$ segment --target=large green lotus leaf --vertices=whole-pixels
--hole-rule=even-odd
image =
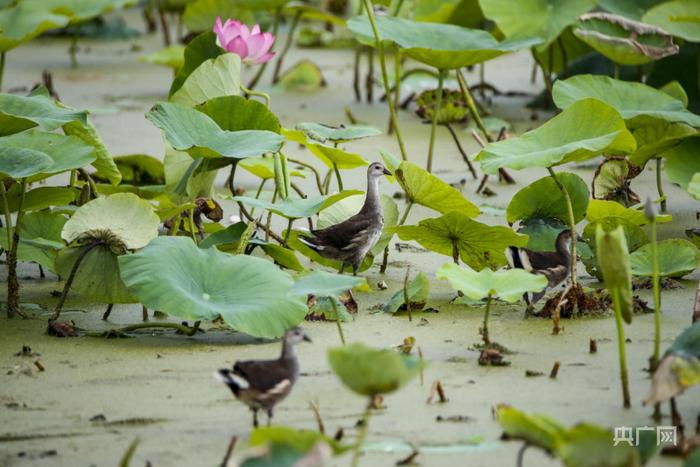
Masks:
[[[216,44],[216,36],[214,32],[208,29],[214,24],[213,20],[207,28],[207,32],[202,33],[193,39],[186,47],[184,53],[184,63],[177,73],[171,85],[168,96],[173,96],[182,86],[190,75],[204,62],[209,59],[215,58],[226,52]]]
[[[463,27],[472,28],[480,28],[485,20],[480,4],[479,0],[418,0],[414,2],[414,20],[424,22],[455,24]]]
[[[623,17],[607,13],[598,12],[584,15],[580,17],[573,31],[577,37],[614,62],[621,65],[642,65],[678,53],[679,47],[673,43],[673,38],[665,31],[655,26],[627,19]]]
[[[379,349],[370,347],[362,343],[355,342],[341,347],[333,348],[328,351],[328,356],[331,367],[346,387],[360,395],[367,396],[372,396],[394,392],[418,374],[422,364],[418,359],[389,349]]]
[[[340,143],[349,141],[378,135],[382,133],[379,129],[370,126],[354,125],[345,126],[341,125],[337,127],[311,122],[300,123],[295,126],[295,130],[303,131],[306,136],[311,139],[323,143],[329,142]]]
[[[35,188],[26,192],[24,196],[24,201],[22,205],[23,212],[39,211],[54,206],[67,206],[75,200],[78,191],[71,188],[49,186]],[[11,212],[17,212],[20,197],[19,188],[19,184],[14,184],[8,192],[8,204]]]
[[[87,112],[66,108],[57,104],[54,100],[44,93],[36,91],[27,96],[0,93],[0,136],[5,136],[38,126],[45,131],[52,131],[69,122],[76,121],[87,123]]]
[[[513,407],[503,404],[499,404],[496,408],[496,420],[504,431],[509,439],[521,440],[530,445],[538,447],[548,452],[555,452],[559,446],[565,442],[566,428],[557,421],[544,415],[531,414],[523,412]]]
[[[109,232],[120,240],[126,248],[132,250],[142,248],[158,235],[158,228],[160,220],[149,203],[130,193],[118,193],[109,196],[95,199],[81,206],[64,226],[62,234],[62,238],[69,243],[86,236],[93,236],[98,232]]]
[[[309,141],[305,132],[301,130],[291,130],[283,128],[281,132],[288,140],[299,143],[305,146],[329,168],[333,168],[335,164],[339,169],[343,170],[352,169],[368,165],[368,163],[363,157],[358,154],[347,152],[339,148]]]
[[[635,20],[641,20],[646,11],[652,7],[666,0],[598,0],[598,6],[611,13]]]
[[[510,303],[518,302],[526,292],[539,292],[547,286],[547,279],[544,275],[533,274],[522,269],[512,269],[496,271],[486,268],[478,272],[467,266],[463,267],[453,263],[444,263],[436,272],[436,278],[448,280],[454,289],[460,291],[467,297],[473,300],[480,300],[491,296]]]
[[[301,0],[296,1],[290,1],[286,3],[283,10],[284,14],[293,17],[300,14],[300,20],[314,21],[336,25],[340,27],[345,27],[346,23],[345,19],[339,16],[329,13],[324,10],[322,5],[318,6],[306,3]]]
[[[592,199],[589,203],[586,213],[586,218],[589,223],[597,222],[609,217],[616,217],[623,218],[628,220],[636,225],[643,225],[648,224],[648,220],[644,214],[643,211],[626,207],[621,204],[614,201]],[[661,223],[670,222],[672,218],[670,215],[659,215],[656,219],[656,223]]]
[[[176,151],[166,144],[164,163],[164,172],[168,194],[176,203],[183,204],[196,198],[200,197],[204,197],[208,198],[212,196],[213,185],[217,172],[216,170],[204,170],[212,159],[197,159],[193,160],[187,153]]]
[[[316,227],[320,229],[343,222],[360,211],[364,203],[365,198],[364,194],[350,196],[341,200],[325,209],[319,213],[318,219]],[[384,221],[384,230],[379,240],[369,252],[375,256],[381,253],[391,240],[393,236],[392,228],[397,225],[399,217],[398,207],[395,201],[390,197],[382,194],[380,200],[382,208]]]
[[[145,63],[163,66],[173,69],[175,73],[184,66],[184,55],[185,47],[181,45],[171,45],[173,46],[168,46],[150,54],[140,57],[139,60]]]
[[[145,154],[130,154],[128,155],[114,157],[113,160],[118,170],[122,177],[122,182],[131,186],[144,187],[155,185],[161,185],[165,184],[164,165],[162,161],[152,156]],[[93,178],[104,179],[108,178],[99,169],[93,176]]]
[[[159,103],[147,114],[147,118],[153,122],[155,126],[164,130],[166,139],[174,149],[181,151],[190,151],[195,156],[214,157],[221,156],[229,158],[242,158],[277,152],[281,147],[284,140],[280,135],[269,131],[250,130],[240,131],[226,131],[221,129],[216,122],[204,113],[191,108],[171,103]]]
[[[520,169],[534,167],[549,167],[570,162],[581,162],[603,153],[610,155],[630,153],[636,149],[636,143],[632,134],[628,131],[620,114],[612,107],[597,99],[588,98],[577,101],[541,126],[518,137],[488,144],[477,156],[484,172],[494,174],[501,168]]]
[[[615,446],[613,432],[608,429],[587,423],[579,423],[566,432],[566,442],[558,446],[557,455],[566,466],[574,467],[585,466],[589,467],[596,466],[625,467],[635,465],[642,465],[638,459],[639,455],[636,448],[626,443],[619,443]],[[639,433],[644,433],[640,429]]]
[[[394,230],[402,240],[414,240],[429,250],[452,257],[455,246],[463,262],[473,268],[479,270],[488,267],[499,267],[507,263],[504,253],[505,249],[510,246],[524,247],[527,243],[527,236],[519,235],[506,226],[490,226],[473,220],[463,213],[456,211],[451,211],[438,218],[423,219],[417,225],[396,227]]]
[[[251,432],[249,442],[250,446],[260,446],[269,443],[285,445],[300,452],[306,453],[313,449],[320,442],[328,444],[333,450],[334,454],[340,454],[349,448],[341,445],[336,441],[316,431],[308,430],[303,430],[282,426],[275,426],[273,427],[257,428]],[[270,464],[279,466],[281,464]]]
[[[245,24],[250,24],[255,22],[254,18],[250,11],[242,6],[239,1],[233,2],[229,0],[188,0],[182,19],[184,25],[191,31],[210,31],[218,15],[224,21],[228,18],[234,18]]]
[[[674,123],[654,118],[641,118],[639,122],[642,125],[630,129],[637,143],[637,150],[627,158],[634,164],[642,167],[651,159],[683,142],[686,139],[699,134],[696,129],[682,123]]]
[[[519,220],[525,220],[531,218],[556,219],[568,222],[568,209],[564,196],[552,178],[548,176],[534,182],[517,192],[513,197],[507,209],[507,222],[511,224]],[[576,224],[584,218],[589,200],[589,191],[585,182],[577,175],[570,173],[558,173],[557,177],[567,190],[571,198]]]
[[[177,104],[193,107],[216,97],[240,94],[240,80],[241,60],[239,55],[232,53],[225,53],[214,58],[206,60],[195,69],[187,78],[181,87],[168,100]]]
[[[436,176],[408,161],[403,161],[394,172],[396,179],[406,193],[408,201],[430,208],[442,213],[457,211],[469,217],[477,217],[480,212],[479,208],[467,199],[460,191],[446,183]]]
[[[689,101],[688,95],[680,82],[675,80],[668,82],[657,89],[669,95],[679,101],[682,102],[684,107],[688,107]]]
[[[22,0],[22,3],[32,6],[40,7],[53,13],[63,15],[68,17],[71,23],[76,24],[110,12],[115,10],[132,6],[136,4],[137,0]]]
[[[700,42],[700,27],[697,26],[700,21],[700,3],[694,0],[676,0],[663,3],[647,11],[643,18],[644,23],[657,25],[675,36],[679,37],[692,42]]]
[[[700,173],[695,173],[687,187],[687,192],[697,200],[700,200]]]
[[[542,47],[546,46],[556,39],[566,27],[575,22],[577,17],[591,10],[596,4],[596,0],[519,0],[514,2],[510,0],[480,0],[480,4],[486,17],[494,21],[500,30],[508,37],[538,37],[543,39]]]
[[[118,256],[106,245],[100,245],[89,251],[79,266],[72,285],[72,290],[76,291],[93,301],[110,304],[133,303],[139,301],[130,294],[120,275],[120,266],[118,262]],[[65,280],[70,274],[73,266],[86,246],[74,246],[65,248],[59,252],[55,262],[57,275]]]
[[[94,161],[96,156],[94,149],[76,137],[35,131],[28,131],[0,138],[0,157],[6,160],[6,164],[17,166],[17,162],[25,160],[33,165],[38,164],[40,160],[43,161],[40,165],[36,165],[34,170],[27,174],[29,170],[25,167],[25,176],[42,174],[49,175],[82,167]],[[45,164],[45,158],[49,158],[49,163]],[[12,162],[13,156],[19,161]],[[4,172],[3,168],[0,168],[0,172]]]
[[[586,255],[581,254],[581,259],[590,275],[602,280],[602,276],[599,267],[596,255],[596,237],[598,226],[602,227],[604,231],[611,231],[621,227],[623,230],[629,252],[633,252],[650,241],[645,231],[640,226],[625,218],[610,216],[594,222],[589,222],[583,230],[582,235],[586,245],[590,248],[590,253]]]
[[[273,203],[266,200],[243,196],[235,196],[233,200],[255,208],[262,208],[273,212],[281,216],[292,219],[310,217],[314,215],[338,201],[349,196],[362,193],[361,191],[355,190],[347,190],[342,192],[329,195],[318,196],[306,198],[289,198]]]
[[[549,218],[541,218],[531,217],[521,222],[517,232],[528,236],[527,248],[534,251],[556,251],[555,245],[557,237],[561,231],[568,229],[568,225],[561,220]]]
[[[252,130],[263,130],[280,133],[281,126],[277,117],[269,108],[262,103],[252,99],[247,99],[241,96],[225,96],[211,99],[197,108],[213,119],[221,129],[229,131]]]
[[[20,240],[17,252],[18,260],[37,263],[55,273],[55,261],[58,250],[65,246],[61,238],[61,230],[67,219],[64,215],[47,211],[27,213],[23,216],[20,231]],[[0,228],[0,246],[6,250],[9,250],[5,228]]]
[[[77,137],[85,143],[93,148],[96,157],[92,163],[93,167],[103,175],[113,185],[117,185],[122,181],[122,176],[110,152],[104,144],[95,127],[88,118],[86,124],[80,121],[76,121],[65,124],[63,127],[64,132],[68,135]]]
[[[308,93],[316,91],[322,87],[326,86],[326,81],[319,66],[311,60],[304,59],[299,61],[287,69],[281,76],[278,82],[277,86],[283,90],[289,92],[295,92]]]
[[[290,291],[290,294],[305,297],[310,294],[321,296],[336,296],[344,292],[367,283],[364,278],[352,276],[343,275],[317,270],[303,275],[299,276]]]
[[[23,43],[31,40],[43,32],[50,29],[60,28],[68,24],[68,19],[65,15],[57,14],[52,12],[41,4],[35,3],[22,2],[13,6],[0,9],[0,51],[4,52],[12,49]]]
[[[395,17],[379,16],[376,20],[380,39],[390,41],[402,48],[405,54],[416,60],[439,69],[456,69],[480,63],[507,53],[534,46],[542,42],[539,38],[516,39],[499,42],[489,33],[482,30],[464,28],[454,25],[418,22]],[[372,29],[366,16],[359,16],[348,20],[347,26],[363,44],[375,45]]]
[[[700,116],[694,114],[687,110],[682,102],[661,91],[642,83],[617,80],[606,76],[589,74],[576,76],[563,80],[558,80],[554,85],[552,93],[555,104],[563,110],[581,99],[590,98],[599,99],[614,108],[631,126],[635,126],[635,118],[642,116],[653,117],[675,123],[684,123],[691,126],[700,127]]]
[[[315,251],[310,248],[299,240],[299,237],[304,236],[304,232],[292,230],[287,241],[288,245],[296,251],[307,257],[314,262],[333,269],[337,271],[341,268],[342,264],[340,261],[326,258],[321,256]],[[365,257],[358,269],[358,272],[362,272],[368,270],[374,264],[374,257],[371,251]]]
[[[681,277],[695,270],[700,264],[700,252],[696,246],[688,240],[682,239],[667,239],[657,243],[659,271],[660,276],[665,277]],[[632,273],[637,276],[651,277],[653,274],[651,244],[647,244],[635,251],[630,258]]]
[[[664,169],[670,181],[679,185],[686,191],[694,175],[700,171],[700,138],[689,138],[681,144],[663,154],[665,160]]]
[[[214,319],[220,316],[236,330],[258,337],[272,338],[282,336],[287,329],[300,323],[305,317],[307,310],[305,300],[290,295],[290,289],[293,284],[291,277],[269,261],[248,255],[231,255],[212,248],[200,249],[188,237],[158,237],[138,253],[121,256],[119,260],[122,271],[122,278],[134,295],[146,306],[189,320]]]
[[[297,257],[294,251],[279,245],[271,243],[265,243],[260,245],[266,255],[273,259],[275,263],[284,268],[299,272],[305,271],[305,269]],[[251,241],[251,243],[258,243],[258,241]]]
[[[17,179],[24,178],[41,173],[45,170],[53,165],[53,159],[43,152],[38,150],[12,147],[1,147],[3,137],[0,141],[0,178],[12,178]]]
[[[610,158],[604,160],[598,167],[595,173],[592,184],[592,192],[593,198],[616,201],[627,206],[636,202],[629,188],[630,176],[630,164],[627,159],[621,158]]]
[[[274,158],[269,158],[252,157],[241,160],[237,166],[246,170],[259,178],[267,180],[275,178],[274,167]],[[306,173],[302,170],[293,169],[289,173],[290,176],[306,178]]]
[[[406,290],[402,287],[394,293],[387,303],[382,306],[382,311],[392,314],[398,312],[401,307],[406,304],[406,295],[408,298],[408,302],[412,305],[421,304],[420,308],[427,302],[430,296],[430,282],[428,278],[423,272],[419,272],[407,285]]]
[[[618,307],[623,319],[629,324],[632,318],[633,306],[633,299],[630,268],[630,256],[625,234],[623,228],[619,226],[615,230],[607,231],[599,224],[596,228],[596,246],[598,266],[604,280],[605,285],[613,299],[613,303]]]
[[[587,55],[595,51],[587,44],[579,39],[574,35],[572,26],[569,26],[564,29],[556,40],[556,43],[550,43],[551,47],[537,47],[533,49],[535,59],[547,69],[551,67],[550,72],[561,76],[568,69],[570,64]]]

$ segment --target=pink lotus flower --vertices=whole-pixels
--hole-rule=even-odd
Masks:
[[[250,64],[259,64],[267,62],[273,57],[275,53],[270,51],[275,39],[274,34],[261,32],[259,24],[254,25],[250,30],[247,25],[235,20],[227,19],[222,26],[221,17],[217,17],[213,30],[217,36],[217,41],[218,45],[228,52],[234,53],[240,56],[243,62]]]

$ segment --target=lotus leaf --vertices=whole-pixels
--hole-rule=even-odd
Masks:
[[[610,154],[631,153],[636,149],[636,143],[619,113],[612,107],[599,100],[589,98],[576,101],[562,112],[539,127],[526,133],[518,138],[509,139],[488,144],[476,157],[481,163],[482,168],[486,173],[495,174],[499,168],[510,168],[519,169],[531,167],[549,167],[570,162],[580,162],[594,157],[602,153]]]
[[[12,6],[0,9],[0,51],[4,52],[12,49],[23,43],[31,40],[46,30],[64,27],[68,22],[68,18],[63,15],[54,13],[49,10],[42,4],[36,3],[22,2]]]
[[[688,95],[683,87],[679,81],[673,80],[660,87],[659,90],[667,94],[677,100],[683,103],[683,107],[688,107],[689,101]]]
[[[684,189],[688,190],[691,181],[696,173],[700,172],[700,138],[690,138],[674,148],[664,153],[665,163],[664,168],[670,181],[679,185]]]
[[[696,199],[700,201],[700,174],[696,173],[691,180],[687,187],[688,193]]]
[[[586,218],[590,224],[608,217],[618,217],[626,219],[637,225],[644,225],[649,222],[643,212],[639,210],[626,207],[614,201],[598,200],[590,200],[586,213]],[[671,215],[661,215],[656,218],[657,223],[671,222]]]
[[[697,26],[700,21],[700,4],[693,0],[675,0],[662,3],[647,11],[643,18],[643,22],[656,25],[676,36],[692,42],[700,42],[700,28]]]
[[[23,0],[23,3],[28,5],[26,6],[50,11],[57,14],[67,16],[72,24],[79,23],[110,12],[119,9],[135,5],[138,0]]]
[[[653,377],[650,391],[645,400],[645,404],[652,403],[659,403],[680,394],[689,387],[700,382],[700,322],[696,322],[681,333],[666,352]]]
[[[671,123],[657,119],[650,118],[641,120],[645,123],[637,128],[631,128],[631,132],[637,142],[638,148],[629,158],[630,162],[642,168],[651,158],[657,157],[664,152],[678,145],[688,138],[699,134],[694,128],[682,123]]]
[[[217,97],[231,95],[238,95],[240,91],[240,78],[241,60],[239,55],[231,53],[225,53],[214,58],[206,60],[195,69],[187,78],[182,85],[170,98],[171,102],[182,105],[192,107]]]
[[[191,320],[214,319],[220,316],[234,329],[258,337],[274,338],[283,335],[287,329],[300,323],[307,312],[305,301],[289,294],[293,282],[290,276],[267,260],[247,255],[229,255],[214,248],[200,249],[187,237],[158,237],[139,253],[121,256],[119,260],[123,279],[133,294],[147,307],[161,310],[171,315]]]
[[[488,267],[498,267],[507,264],[504,252],[507,247],[512,246],[524,247],[527,243],[527,237],[516,233],[504,226],[490,226],[473,220],[462,212],[452,211],[438,218],[423,219],[417,225],[407,226],[400,226],[393,229],[402,240],[414,240],[429,250],[452,257],[458,252],[459,256],[464,263],[473,268],[479,270]]]
[[[339,193],[306,198],[299,198],[295,199],[289,198],[273,203],[265,200],[243,196],[234,197],[233,200],[255,208],[261,208],[266,209],[286,218],[293,219],[309,217],[314,215],[338,201],[352,195],[362,193],[357,190],[347,190]]]
[[[28,164],[34,165],[36,170],[29,170],[29,165],[25,166],[23,172],[23,177],[41,174],[49,175],[82,167],[94,161],[96,156],[93,148],[84,143],[76,137],[33,131],[28,131],[0,138],[0,156],[9,167],[15,166],[14,170],[23,169],[25,157]],[[0,172],[4,172],[4,168],[0,167]],[[48,164],[45,163],[48,157]],[[13,163],[13,158],[17,159]]]
[[[229,131],[252,130],[263,130],[280,133],[281,126],[277,117],[269,108],[260,102],[237,95],[212,98],[197,108],[215,121],[221,129]]]
[[[398,389],[418,374],[422,364],[418,359],[392,350],[372,348],[362,343],[356,342],[339,347],[330,349],[328,353],[328,358],[332,369],[341,380],[345,386],[358,394],[371,397],[390,393]]]
[[[607,231],[599,224],[596,229],[596,246],[598,265],[607,289],[612,297],[616,312],[619,312],[626,323],[631,323],[633,310],[633,300],[630,269],[630,256],[624,230],[621,226],[611,231]]]
[[[229,0],[187,0],[185,10],[182,19],[184,25],[191,31],[210,31],[217,17],[221,17],[223,21],[227,18],[234,18],[245,24],[255,23],[255,19],[251,11],[241,5],[241,2],[232,2]]]
[[[594,176],[592,187],[592,198],[616,201],[626,206],[639,203],[639,198],[630,188],[631,179],[638,175],[640,171],[637,167],[632,166],[626,158],[610,158],[604,160],[598,167]]]
[[[696,246],[688,240],[682,239],[667,239],[657,243],[659,274],[662,277],[673,277],[678,278],[690,273],[700,266],[700,252]],[[637,276],[649,277],[653,276],[651,244],[648,244],[633,252],[630,258],[632,273]]]
[[[528,236],[527,248],[534,251],[555,251],[555,241],[560,232],[569,228],[562,220],[547,218],[541,218],[531,217],[521,222],[521,224],[517,232]]]
[[[275,427],[256,428],[251,434],[249,443],[251,448],[238,455],[241,459],[239,465],[243,467],[270,467],[288,465],[304,465],[308,466],[323,465],[330,461],[332,454],[342,452],[345,448],[319,432],[307,430],[299,430],[282,426],[273,426]]]
[[[389,313],[395,313],[399,311],[402,306],[410,304],[412,311],[414,305],[419,304],[421,309],[428,300],[430,296],[430,283],[428,278],[423,272],[419,272],[407,285],[405,294],[403,287],[394,293],[387,303],[382,306],[382,311]],[[406,304],[406,296],[407,294],[409,304]]]
[[[326,82],[319,66],[309,60],[301,60],[293,65],[282,74],[278,82],[278,86],[287,91],[296,92],[313,92],[326,85]]]
[[[25,193],[22,208],[23,212],[38,211],[53,206],[64,206],[68,205],[76,199],[76,192],[73,188],[57,187],[37,187]],[[20,195],[19,184],[14,184],[8,191],[7,195],[10,212],[16,212],[18,207]]]
[[[245,231],[247,226],[244,222],[238,222],[231,225],[208,236],[198,244],[200,248],[209,248],[213,246],[221,247],[220,246],[232,244],[237,245]],[[228,248],[219,248],[225,251]]]
[[[193,160],[187,153],[176,151],[166,144],[164,163],[164,172],[166,183],[166,189],[175,202],[182,203],[193,200],[198,197],[211,197],[213,183],[217,172],[214,170],[208,170],[208,163],[213,159],[197,159]]]
[[[534,182],[517,192],[512,198],[507,210],[507,222],[511,224],[519,220],[524,220],[532,218],[549,219],[557,219],[568,223],[568,211],[565,199],[552,177],[547,176]],[[580,222],[584,217],[589,202],[589,192],[586,183],[578,176],[573,173],[557,173],[557,178],[566,188],[571,198],[575,222]]]
[[[598,6],[611,13],[635,20],[641,20],[646,11],[652,7],[666,0],[598,0]]]
[[[118,185],[121,181],[122,177],[120,172],[115,163],[111,154],[104,144],[95,127],[88,118],[86,124],[80,121],[76,121],[68,123],[63,126],[63,130],[67,135],[76,137],[94,149],[95,160],[92,163],[93,167],[102,173],[104,177],[108,179],[112,185]]]
[[[305,146],[329,168],[333,168],[334,164],[339,169],[344,170],[356,168],[368,165],[368,163],[363,157],[358,154],[348,152],[336,147],[318,143],[314,143],[308,140],[305,132],[300,130],[291,130],[283,129],[282,134],[288,139],[299,143]]]
[[[321,296],[336,296],[346,291],[359,286],[365,283],[365,279],[359,277],[343,275],[321,271],[313,271],[306,274],[299,276],[290,291],[290,294],[305,297],[310,294]]]
[[[67,108],[59,105],[45,93],[38,90],[26,96],[21,96],[12,94],[0,93],[0,136],[5,136],[38,126],[45,131],[52,131],[69,122],[76,121],[87,123],[87,112]]]
[[[164,165],[162,161],[146,154],[132,154],[112,158],[122,177],[122,182],[134,186],[163,185],[165,182]],[[107,177],[98,169],[93,178],[101,179]]]
[[[417,21],[437,23],[455,24],[461,26],[471,28],[480,28],[485,20],[481,8],[479,0],[417,0],[414,4],[414,19]]]
[[[499,29],[508,37],[538,37],[544,39],[541,48],[546,47],[560,35],[565,28],[576,21],[577,17],[591,10],[596,4],[596,0],[562,0],[555,2],[544,0],[522,0],[515,2],[508,0],[479,0],[485,16],[495,21]]]
[[[189,150],[193,152],[194,156],[213,157],[220,156],[237,159],[269,153],[277,152],[283,144],[283,138],[279,135],[269,131],[250,130],[240,131],[226,131],[221,129],[212,118],[203,113],[191,108],[171,103],[159,103],[147,114],[147,118],[164,131],[167,140],[175,150],[185,151]]]
[[[603,12],[584,14],[580,17],[574,30],[574,34],[596,50],[616,63],[622,65],[640,65],[678,53],[679,47],[673,43],[673,38],[664,30],[655,26],[627,19],[623,17]]]
[[[497,421],[509,438],[523,441],[529,444],[540,448],[550,453],[554,453],[559,446],[565,442],[566,428],[557,421],[547,416],[526,413],[505,404],[499,404],[496,408],[495,416]]]
[[[274,160],[271,158],[252,157],[244,159],[239,162],[238,166],[246,170],[252,174],[264,180],[272,179],[275,177],[274,166]],[[306,173],[302,170],[294,169],[290,171],[290,175],[296,177],[306,177]]]
[[[591,249],[590,254],[585,255],[581,253],[581,259],[585,266],[588,273],[597,278],[602,279],[598,266],[596,254],[596,234],[598,226],[602,227],[604,231],[611,231],[621,227],[623,230],[629,252],[633,252],[650,241],[646,233],[640,226],[625,218],[612,216],[603,218],[595,222],[589,222],[583,230],[582,235],[586,245]]]
[[[439,69],[456,69],[473,65],[492,59],[501,55],[537,45],[542,42],[539,38],[516,39],[499,42],[489,33],[482,30],[465,28],[454,25],[417,22],[395,17],[381,16],[376,18],[379,37],[384,41],[391,41],[401,47],[406,55],[416,60]],[[347,26],[364,45],[374,45],[374,37],[367,16],[358,16],[348,20]]]
[[[61,230],[67,219],[64,215],[47,211],[26,213],[23,217],[20,228],[20,242],[18,246],[17,256],[19,260],[36,262],[45,268],[53,272],[55,271],[55,261],[57,253],[64,245],[61,236]],[[1,228],[0,233],[0,247],[9,250],[5,228]]]
[[[312,122],[301,123],[296,125],[294,129],[304,132],[307,138],[323,143],[329,142],[340,143],[378,135],[383,133],[376,128],[370,126],[354,125],[346,126],[342,125],[336,127]]]
[[[491,296],[510,303],[517,302],[526,292],[539,292],[547,286],[547,278],[542,275],[533,274],[521,269],[514,269],[495,271],[484,269],[478,272],[467,266],[463,267],[453,263],[445,263],[436,272],[436,278],[448,280],[453,288],[461,292],[467,297],[473,300],[480,300]]]
[[[317,6],[305,3],[302,1],[291,1],[286,3],[284,10],[285,13],[291,16],[300,15],[300,19],[312,21],[317,21],[336,25],[342,27],[346,25],[345,19],[343,18],[327,12]]]
[[[579,100],[587,98],[596,98],[613,107],[632,127],[640,126],[638,117],[653,117],[673,123],[684,123],[690,126],[700,126],[700,116],[694,114],[687,110],[682,102],[661,91],[645,84],[618,80],[606,76],[594,75],[579,75],[563,80],[558,80],[554,85],[552,94],[555,103],[560,109],[565,109]]]
[[[149,203],[130,193],[118,193],[105,197],[95,199],[81,206],[64,226],[62,233],[62,238],[69,243],[87,236],[97,238],[108,232],[118,240],[126,249],[133,250],[143,248],[158,235],[158,228],[160,220]]]
[[[140,61],[151,64],[165,66],[173,69],[176,74],[184,64],[184,55],[185,47],[181,45],[173,45],[171,46],[165,47],[153,53],[140,57]]]
[[[442,213],[457,211],[469,217],[477,217],[480,212],[478,207],[465,198],[461,192],[427,171],[408,161],[403,161],[394,172],[395,177],[405,192],[409,201],[435,210]]]
[[[30,149],[11,147],[4,147],[0,146],[0,178],[10,178],[19,179],[24,178],[38,174],[53,165],[53,159],[41,151]],[[0,145],[3,141],[0,138]]]
[[[297,257],[293,250],[271,243],[265,243],[253,238],[250,243],[253,244],[259,244],[263,251],[279,265],[284,268],[299,272],[303,272],[305,269]]]
[[[215,58],[225,53],[216,43],[216,34],[212,31],[207,31],[194,38],[186,47],[184,53],[184,63],[177,73],[171,85],[168,95],[171,96],[180,89],[190,75],[203,63],[209,59]],[[213,24],[213,21],[208,24]]]

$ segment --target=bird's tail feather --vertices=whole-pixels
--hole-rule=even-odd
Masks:
[[[232,371],[228,369],[221,369],[213,373],[213,378],[227,385],[235,395],[238,395],[239,391],[246,386],[241,382],[236,380],[236,378]]]
[[[298,238],[300,242],[301,242],[310,248],[315,251],[324,250],[323,246],[318,245],[314,243],[315,237],[301,236],[298,237]]]

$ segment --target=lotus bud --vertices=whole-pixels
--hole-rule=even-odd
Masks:
[[[623,227],[619,226],[614,230],[606,232],[602,226],[598,224],[596,232],[596,243],[597,259],[606,287],[616,303],[625,322],[630,323],[632,318],[633,304],[629,252]]]

